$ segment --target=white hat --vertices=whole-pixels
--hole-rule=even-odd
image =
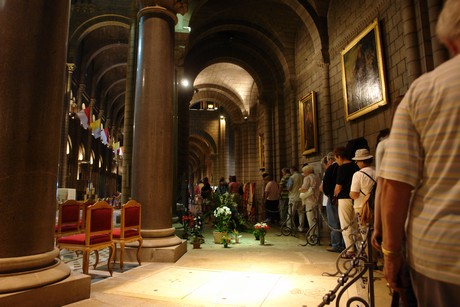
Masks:
[[[310,165],[305,165],[302,169],[303,172],[314,173],[314,168]]]
[[[368,149],[358,149],[357,151],[356,149],[355,157],[351,159],[357,161],[367,160],[373,158],[373,156],[369,153]]]

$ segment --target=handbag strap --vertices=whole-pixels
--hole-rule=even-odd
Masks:
[[[371,179],[374,183],[375,184],[377,183],[370,175],[365,172],[360,170],[360,172],[364,174]],[[368,195],[364,193],[360,190],[361,193],[365,196],[366,196]],[[371,190],[372,192],[372,189]]]

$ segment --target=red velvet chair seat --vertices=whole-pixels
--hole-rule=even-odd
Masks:
[[[138,230],[134,229],[126,229],[124,233],[124,238],[130,238],[128,237],[138,236],[140,235]],[[115,239],[119,239],[121,236],[121,229],[119,228],[114,228],[113,231],[113,238]]]
[[[62,233],[74,231],[79,231],[79,228],[76,226],[68,225],[64,225],[62,226],[61,226],[60,230]],[[59,228],[59,227],[57,224],[55,227],[55,231],[58,232]]]
[[[86,236],[83,232],[82,234],[78,234],[64,237],[58,239],[58,243],[65,244],[79,244],[84,245],[85,243]],[[106,234],[102,234],[98,235],[94,235],[90,236],[90,242],[88,243],[92,244],[90,245],[103,243],[112,241],[111,240],[110,235]]]

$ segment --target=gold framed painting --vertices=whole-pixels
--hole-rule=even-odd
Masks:
[[[302,147],[302,155],[306,155],[318,152],[318,131],[317,112],[317,108],[316,93],[312,91],[303,97],[299,101],[299,114],[301,149]]]
[[[345,104],[345,115],[347,120],[352,120],[377,109],[387,104],[386,84],[385,79],[380,30],[379,29],[378,19],[376,19],[368,26],[352,41],[347,45],[341,53],[342,75],[343,92]]]

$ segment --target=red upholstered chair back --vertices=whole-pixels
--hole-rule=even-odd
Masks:
[[[64,235],[72,234],[80,232],[80,205],[77,201],[73,200],[68,200],[63,203],[58,205],[58,221],[55,227],[56,237],[58,238]]]
[[[95,201],[91,200],[89,200],[85,202],[80,204],[82,212],[82,214],[80,224],[82,229],[84,230],[86,226],[86,217],[87,211],[86,209],[90,206],[95,204]]]
[[[98,235],[106,235],[110,236],[110,240],[112,240],[113,222],[113,207],[104,201],[99,201],[92,205],[86,208],[86,222],[85,229],[87,244],[89,244],[93,236]]]
[[[120,233],[120,237],[123,238],[128,230],[135,230],[138,232],[137,235],[140,235],[141,213],[141,205],[134,200],[131,200],[122,206],[121,219]],[[129,232],[133,235],[132,231]]]
[[[59,205],[61,207],[60,216],[62,225],[63,224],[68,224],[72,223],[76,225],[78,225],[80,218],[80,205],[77,201],[73,200],[68,200],[64,203]]]

